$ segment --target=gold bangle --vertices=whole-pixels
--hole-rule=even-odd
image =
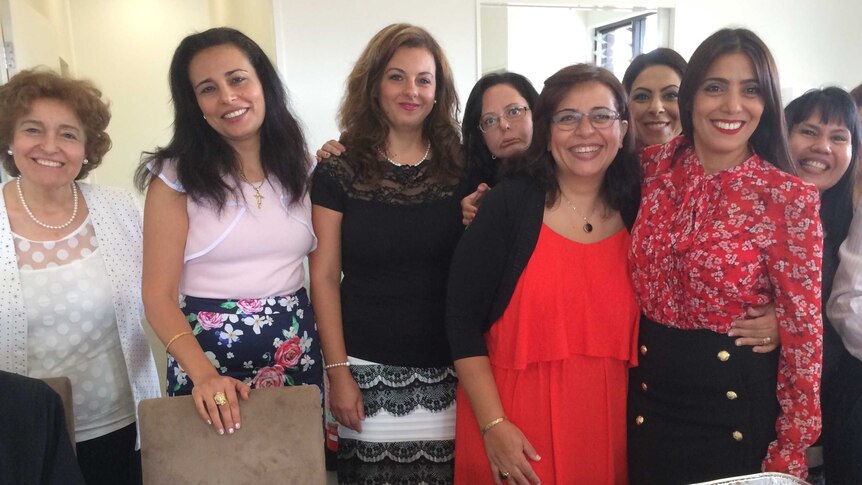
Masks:
[[[170,339],[166,345],[165,350],[166,353],[168,353],[171,346],[176,340],[186,335],[193,335],[193,331],[185,331],[177,334]]]
[[[490,422],[481,428],[481,436],[484,437],[487,432],[494,427],[507,419],[504,415]]]

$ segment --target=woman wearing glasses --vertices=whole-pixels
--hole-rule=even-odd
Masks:
[[[608,70],[583,64],[564,68],[548,79],[534,109],[534,141],[513,175],[490,191],[481,211],[459,243],[450,272],[447,312],[447,330],[460,381],[456,435],[456,483],[488,484],[508,479],[511,483],[623,483],[627,482],[625,413],[627,370],[635,360],[638,311],[625,260],[630,240],[625,226],[633,220],[639,174],[636,160],[631,155],[633,142],[628,130],[624,88]]]

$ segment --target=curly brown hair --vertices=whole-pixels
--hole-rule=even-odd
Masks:
[[[435,59],[436,81],[435,105],[423,124],[423,135],[431,144],[434,162],[429,171],[430,176],[440,179],[458,177],[462,174],[463,156],[461,152],[458,119],[460,106],[448,60],[436,40],[423,28],[403,23],[386,26],[372,38],[357,61],[347,80],[347,89],[339,111],[339,125],[344,134],[341,141],[351,152],[350,160],[357,165],[357,173],[366,181],[377,181],[382,173],[379,148],[385,146],[389,130],[387,119],[378,101],[379,89],[385,67],[400,47],[427,49]]]
[[[100,165],[104,156],[111,147],[111,139],[105,130],[110,122],[111,115],[108,103],[102,100],[102,93],[91,81],[68,78],[48,69],[23,70],[12,77],[7,84],[0,86],[0,146],[8,147],[13,139],[15,126],[20,118],[29,112],[34,101],[41,99],[52,99],[65,103],[76,115],[82,123],[85,133],[85,154],[89,163],[83,165],[76,179],[83,179],[91,171]],[[4,169],[14,177],[21,173],[15,165],[13,157],[4,149],[0,152]]]

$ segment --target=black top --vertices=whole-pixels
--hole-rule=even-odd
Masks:
[[[320,163],[312,178],[311,203],[342,213],[341,240],[343,279],[341,283],[342,319],[347,352],[350,356],[383,364],[422,367],[451,365],[444,327],[444,307],[449,264],[462,230],[459,200],[466,195],[466,187],[457,180],[433,181],[426,173],[432,159],[415,166],[396,166],[387,162],[382,179],[370,184],[359,181],[348,158],[333,157]]]
[[[488,354],[483,335],[505,312],[520,277],[536,246],[541,228],[545,205],[545,194],[531,179],[516,178],[504,181],[493,188],[485,198],[478,213],[459,243],[452,262],[447,299],[446,328],[453,360]],[[637,206],[632,206],[620,210],[626,226],[630,231],[637,213]]]
[[[78,465],[67,429],[63,404],[59,395],[46,384],[40,380],[0,371],[0,483],[31,484],[84,484],[84,480]]]

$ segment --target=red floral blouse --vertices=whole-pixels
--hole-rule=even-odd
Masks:
[[[644,176],[641,208],[633,231],[630,260],[635,291],[644,314],[652,320],[678,329],[706,329],[726,334],[732,321],[744,317],[747,307],[774,303],[781,339],[777,393],[781,409],[776,425],[777,441],[770,444],[762,469],[805,476],[807,472],[804,450],[818,438],[821,426],[819,395],[822,352],[821,283],[822,233],[819,217],[819,195],[815,187],[785,173],[755,155],[737,166],[707,175],[690,143],[681,136],[664,145],[647,148],[642,154]]]

